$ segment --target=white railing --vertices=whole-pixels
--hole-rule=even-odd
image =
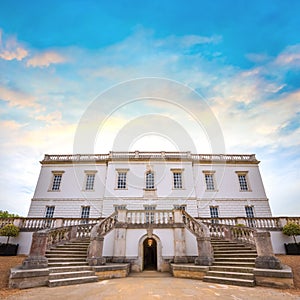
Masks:
[[[161,210],[152,210],[154,211],[148,210],[136,210],[134,211],[130,210],[132,211],[127,211],[126,218],[126,222],[129,224],[173,224],[174,217],[173,215],[173,211]]]
[[[69,162],[92,161],[107,161],[116,159],[127,160],[141,159],[143,160],[156,159],[167,160],[180,159],[193,161],[208,162],[243,162],[256,163],[258,162],[254,154],[191,154],[189,151],[185,152],[167,152],[163,151],[159,152],[141,152],[137,151],[133,152],[114,152],[112,151],[107,154],[77,154],[55,155],[50,155],[46,154],[43,159],[42,163]]]

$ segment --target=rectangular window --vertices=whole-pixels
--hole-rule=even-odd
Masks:
[[[210,212],[211,218],[218,218],[219,216],[218,211],[218,207],[216,206],[210,206]]]
[[[154,189],[154,173],[152,172],[147,172],[146,175],[146,189]]]
[[[174,189],[182,189],[182,173],[180,172],[173,172],[173,185]]]
[[[52,186],[52,191],[56,191],[60,190],[60,186],[62,177],[62,174],[54,174]]]
[[[45,218],[53,218],[55,207],[56,206],[47,206],[46,209]]]
[[[156,206],[152,206],[150,205],[148,206],[144,206],[144,207],[146,211],[145,215],[146,217],[145,223],[148,224],[153,224],[154,222],[154,217],[155,219],[154,212],[150,212],[153,211],[156,209]]]
[[[254,218],[254,213],[253,206],[245,206],[246,217],[249,218],[247,221],[248,226],[250,227],[254,227],[255,223],[255,221],[251,218]]]
[[[116,213],[118,210],[126,210],[126,207],[128,206],[124,205],[116,205],[115,208]]]
[[[248,191],[248,186],[247,181],[246,174],[238,174],[238,178],[240,186],[240,190],[243,191]]]
[[[186,205],[174,205],[174,209],[182,210],[185,211],[186,209]]]
[[[121,171],[123,172],[119,171],[118,173],[117,186],[118,189],[126,189],[126,182],[127,172]]]
[[[209,190],[215,190],[214,183],[213,174],[205,174],[206,189]]]
[[[82,206],[81,214],[81,218],[85,219],[89,218],[90,212],[90,206]]]
[[[86,185],[85,189],[88,190],[93,190],[94,188],[94,186],[95,174],[87,174],[86,179]]]

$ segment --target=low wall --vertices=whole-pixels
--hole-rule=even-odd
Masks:
[[[14,244],[19,244],[18,251],[17,255],[27,255],[29,254],[31,245],[33,232],[20,232],[18,236],[16,237],[12,237],[9,239],[9,243]],[[6,243],[7,239],[8,238],[4,236],[0,236],[0,243]]]
[[[294,242],[293,238],[283,234],[282,231],[270,231],[271,235],[271,239],[274,253],[277,254],[286,254],[284,243],[294,243]]]

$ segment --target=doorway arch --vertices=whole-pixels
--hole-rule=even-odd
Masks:
[[[155,251],[156,253],[152,254],[156,256],[156,266],[154,261],[153,270],[154,269],[158,271],[162,271],[162,247],[161,242],[158,236],[156,235],[151,234],[147,234],[143,236],[142,236],[139,241],[139,252],[138,254],[139,258],[138,260],[139,270],[143,272],[145,264],[144,261],[144,257],[145,253],[144,248],[144,244],[147,244],[150,239],[153,240],[151,244],[157,246],[152,248],[154,249],[149,251]],[[156,252],[155,250],[156,247]]]
[[[143,243],[143,269],[146,270],[157,270],[157,244],[155,240],[151,236],[150,238],[146,238]]]

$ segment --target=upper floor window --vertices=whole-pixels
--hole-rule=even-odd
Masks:
[[[82,206],[81,209],[81,218],[85,219],[89,218],[90,212],[90,206]]]
[[[95,176],[96,171],[86,171],[86,175],[85,190],[94,190],[94,186]]]
[[[52,182],[51,191],[59,191],[60,189],[62,178],[62,174],[63,176],[64,171],[52,171],[53,175]]]
[[[238,179],[240,187],[240,191],[247,191],[251,190],[249,188],[249,184],[247,178],[247,173],[249,172],[236,172],[238,176]]]
[[[152,171],[148,171],[146,174],[146,189],[154,189],[154,173]]]
[[[182,175],[183,169],[171,169],[171,170],[173,173],[173,188],[176,189],[181,189],[183,188],[183,184]]]
[[[215,190],[215,186],[214,173],[216,172],[212,171],[203,171],[205,177],[206,189],[207,190]]]
[[[127,187],[127,175],[128,169],[120,169],[118,170],[117,171],[118,176],[117,179],[117,189],[126,189]]]
[[[46,209],[45,218],[53,218],[55,207],[56,206],[47,206]]]

